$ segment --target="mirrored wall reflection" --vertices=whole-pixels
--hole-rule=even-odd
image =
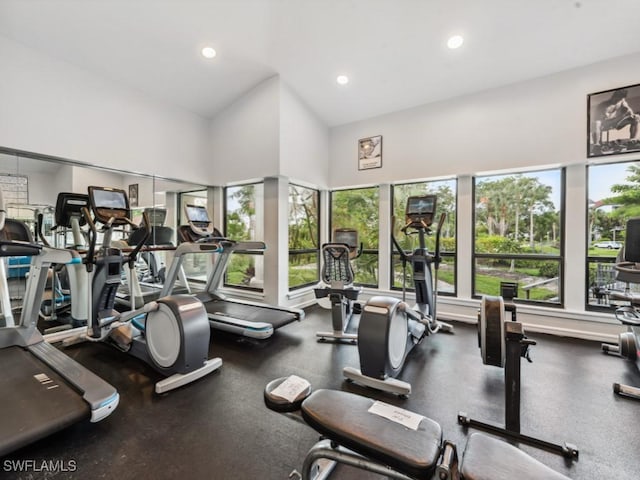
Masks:
[[[138,256],[132,281],[123,267],[122,283],[117,299],[126,309],[133,301],[138,307],[148,299],[143,297],[151,290],[158,292],[172,258],[172,249],[180,242],[177,233],[179,225],[186,222],[182,203],[194,201],[207,207],[208,189],[201,185],[81,165],[73,162],[10,153],[6,148],[0,152],[0,184],[10,225],[20,225],[20,228],[4,229],[2,238],[29,241],[60,248],[72,248],[81,252],[88,247],[88,227],[82,220],[75,233],[70,218],[72,207],[58,194],[67,193],[87,195],[90,186],[115,189],[130,208],[131,225],[117,225],[114,229],[110,244],[121,248],[125,254],[139,242],[144,242],[146,252]],[[65,321],[72,294],[63,275],[54,272],[42,302],[41,319],[41,331],[56,327]],[[24,300],[25,285],[30,263],[30,258],[2,258],[13,308],[20,309]],[[190,261],[197,266],[198,279],[205,279],[213,258],[210,254],[206,259]],[[18,314],[11,314],[7,305],[1,305],[0,327],[6,324],[11,317],[19,318]],[[150,236],[145,242],[143,233],[146,219],[149,224]],[[100,233],[96,239],[99,247],[104,238]]]

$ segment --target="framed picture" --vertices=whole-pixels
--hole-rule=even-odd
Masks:
[[[587,107],[588,119],[587,157],[594,157],[635,152],[640,151],[640,84],[589,94]]]
[[[128,197],[129,195],[129,203],[130,207],[137,207],[138,205],[138,184],[130,184],[128,187],[129,192]]]
[[[369,137],[358,140],[358,169],[363,170],[377,168],[382,168],[382,135],[377,136]]]

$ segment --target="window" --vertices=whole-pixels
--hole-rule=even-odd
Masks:
[[[289,269],[289,288],[292,289],[314,284],[319,282],[319,191],[291,184],[289,188],[289,217],[288,221]]]
[[[474,270],[473,281],[474,295],[499,295],[501,281],[518,283],[518,300],[556,306],[562,305],[563,245],[563,227],[564,169],[554,169],[545,171],[478,177],[474,179],[475,210],[474,221]]]
[[[437,200],[436,213],[434,223],[440,218],[441,213],[447,214],[441,231],[440,248],[442,261],[439,266],[438,273],[438,292],[452,295],[456,294],[456,199],[457,183],[455,179],[450,180],[434,181],[397,185],[393,186],[393,199],[392,214],[395,220],[393,228],[393,234],[404,250],[411,251],[418,247],[416,235],[407,236],[401,233],[400,229],[404,226],[406,203],[410,196],[429,194],[437,194]],[[403,268],[400,255],[393,246],[391,289],[403,289]],[[404,277],[405,286],[409,290],[413,290],[413,280],[410,267],[408,264]],[[427,248],[431,252],[435,251],[435,236],[427,236],[426,241]],[[435,224],[433,231],[435,235]]]
[[[331,229],[342,228],[354,228],[358,230],[359,241],[364,245],[362,255],[353,261],[355,276],[355,284],[374,287],[378,287],[378,261],[379,209],[379,191],[378,187],[363,188],[335,191],[331,192]]]
[[[617,255],[624,244],[626,231],[626,223],[629,218],[640,216],[640,162],[625,162],[609,164],[588,166],[587,215],[587,257],[586,261],[587,275],[587,309],[592,310],[616,308],[622,300],[616,299],[616,292],[623,293],[627,286],[632,292],[640,293],[639,285],[618,282],[614,265]]]
[[[263,213],[262,209],[263,203],[263,183],[225,187],[225,236],[237,241],[245,240],[252,241],[262,241],[264,236]],[[262,253],[236,250],[229,263],[225,276],[225,286],[244,288],[263,291],[264,274],[263,276],[264,265]]]

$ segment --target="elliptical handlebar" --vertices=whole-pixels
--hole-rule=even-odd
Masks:
[[[93,268],[94,259],[95,255],[95,249],[97,238],[97,228],[92,218],[88,207],[84,206],[82,209],[83,216],[85,217],[87,225],[89,226],[89,233],[88,237],[89,241],[89,247],[84,260],[86,266],[87,272],[91,272]]]
[[[434,256],[434,267],[436,270],[439,268],[439,264],[441,260],[440,253],[440,243],[441,231],[445,221],[446,217],[446,212],[442,212],[439,219],[436,231],[435,245]]]
[[[144,234],[141,240],[135,245],[134,249],[130,252],[128,256],[128,260],[130,267],[133,267],[138,254],[149,238],[151,234],[151,226],[149,217],[148,213],[145,209],[143,212],[143,218],[142,222],[144,230]],[[128,223],[133,226],[140,227],[137,225],[127,217],[125,217],[127,222]]]

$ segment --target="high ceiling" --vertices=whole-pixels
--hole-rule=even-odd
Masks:
[[[161,100],[210,118],[259,82],[278,74],[318,116],[331,126],[525,80],[640,51],[640,0],[0,0],[0,34],[49,55]],[[466,40],[459,50],[450,50],[445,46],[448,36],[460,32]],[[199,50],[209,44],[219,53],[212,61],[202,57]],[[340,87],[334,79],[340,74],[349,75],[350,83]]]

